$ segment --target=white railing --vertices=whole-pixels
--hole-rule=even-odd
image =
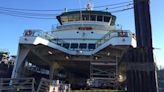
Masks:
[[[41,38],[49,40],[51,42],[59,45],[60,43],[60,46],[63,46],[64,43],[68,43],[69,45],[70,46],[66,49],[73,50],[80,50],[80,48],[72,49],[70,47],[71,43],[66,42],[65,40],[83,40],[81,39],[58,39],[51,35],[51,33],[40,31],[42,30],[25,30],[24,35],[24,36],[37,37],[41,37]],[[106,42],[115,37],[119,37],[118,33],[121,32],[125,32],[127,33],[127,37],[131,37],[135,39],[135,35],[129,31],[125,30],[114,30],[112,32],[112,30],[110,31],[103,36],[103,37],[99,39],[95,39],[98,40],[94,43],[91,44],[95,44],[95,49],[97,48]],[[92,51],[88,48],[84,49],[82,50],[85,50]],[[92,39],[86,39],[89,40],[94,40]],[[79,44],[78,45],[79,47]]]
[[[41,30],[25,30],[24,32],[24,36],[33,37],[41,37],[48,40],[54,39],[54,38],[49,32],[45,32]]]
[[[96,48],[100,46],[111,39],[115,37],[121,37],[117,34],[120,32],[126,32],[127,34],[128,35],[124,37],[131,37],[135,39],[136,39],[134,34],[127,30],[116,30],[118,31],[109,32],[102,37],[101,39],[96,42],[96,46],[98,46]]]

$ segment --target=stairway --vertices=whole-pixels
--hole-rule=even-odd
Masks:
[[[70,85],[69,84],[65,84],[59,83],[59,80],[51,80],[53,81],[43,78],[42,78],[38,87],[37,92],[70,92]]]
[[[102,88],[113,89],[117,89],[117,62],[102,62],[104,61],[100,62],[96,62],[92,61],[90,64],[90,72],[91,86],[98,88]]]

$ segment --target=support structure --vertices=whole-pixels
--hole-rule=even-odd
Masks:
[[[12,78],[18,78],[22,77],[22,73],[21,75],[22,71],[22,70],[24,66],[26,57],[30,50],[30,49],[20,45],[19,49],[18,50],[19,55],[18,56],[15,64],[14,67],[12,74]]]
[[[116,89],[117,87],[116,88],[117,84],[117,65],[118,67],[117,63],[117,59],[116,61],[110,62],[106,62],[102,61],[100,62],[96,62],[92,61],[90,64],[90,77],[93,81],[94,79],[93,85],[96,87],[104,87],[112,89]]]
[[[158,87],[156,71],[156,66],[154,62],[153,55],[152,37],[151,28],[150,15],[149,0],[134,0],[134,6],[135,20],[136,32],[137,44],[138,48],[137,49],[129,50],[127,56],[129,56],[127,60],[127,88],[128,92],[158,92]]]
[[[50,80],[53,80],[56,75],[57,77],[59,66],[56,62],[52,62],[50,66],[50,70],[49,77]]]
[[[127,89],[128,91],[126,92],[158,92],[156,73],[156,68],[154,63],[148,61],[147,54],[148,56],[148,54],[145,48],[137,48],[133,49],[129,49],[125,56],[127,56],[122,58],[125,58],[125,61],[129,61],[127,63],[126,71],[127,69],[126,73],[127,77],[126,75],[127,81]]]

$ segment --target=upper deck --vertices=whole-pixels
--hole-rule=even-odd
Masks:
[[[116,16],[112,15],[110,12],[98,11],[72,11],[70,12],[65,12],[58,16],[57,17],[58,20],[61,25],[62,25],[72,22],[77,22],[84,21],[84,22],[88,21],[96,23],[99,22],[103,23],[102,22],[107,24],[111,26],[115,25]]]

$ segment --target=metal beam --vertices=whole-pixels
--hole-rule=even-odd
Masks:
[[[12,78],[18,78],[23,76],[22,73],[23,73],[23,69],[25,62],[25,60],[31,48],[27,48],[21,45],[19,45],[18,52],[19,53],[16,60],[12,74]]]

